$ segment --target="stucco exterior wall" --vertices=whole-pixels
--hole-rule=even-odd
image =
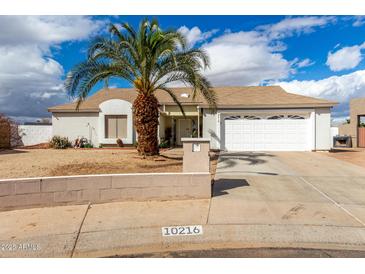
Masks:
[[[101,144],[116,144],[116,139],[105,139],[105,115],[127,115],[127,137],[122,139],[124,144],[133,144],[137,138],[133,128],[132,107],[132,103],[118,99],[113,99],[104,102],[99,105],[100,113],[54,113],[52,118],[53,124],[53,135],[68,136],[72,141],[78,137],[85,137],[91,140],[95,147]],[[224,119],[225,115],[231,115],[237,113],[296,113],[301,112],[310,114],[310,118],[309,122],[311,125],[309,137],[312,140],[309,142],[310,150],[329,150],[332,145],[330,126],[331,113],[329,108],[321,108],[313,109],[307,108],[295,109],[290,109],[219,109],[214,114],[208,109],[203,109],[202,124],[203,122],[202,137],[210,140],[212,149],[224,149]],[[165,134],[165,128],[171,124],[170,116],[164,117],[160,116],[159,138],[163,138]]]
[[[365,98],[359,98],[355,99],[350,100],[350,123],[347,127],[347,125],[340,126],[340,132],[346,132],[347,134],[348,135],[352,137],[352,143],[353,147],[357,147],[358,143],[357,133],[358,121],[358,116],[361,115],[365,115]]]
[[[42,143],[46,143],[49,142],[52,137],[52,125],[19,125],[18,127],[19,135],[21,138],[22,145],[27,146],[34,145]]]
[[[159,138],[165,138],[165,132],[167,128],[171,128],[172,126],[172,117],[164,115],[160,115],[159,120]]]
[[[73,142],[76,138],[81,137],[87,138],[95,146],[99,146],[99,113],[53,113],[52,118],[52,136],[58,135],[63,137],[67,137]]]
[[[134,139],[132,111],[132,105],[130,102],[118,99],[112,99],[103,102],[99,105],[100,111],[98,121],[98,126],[99,130],[98,133],[99,139],[99,143],[106,144],[116,144],[116,138],[105,138],[105,115],[127,115],[127,137],[122,139],[124,144],[134,144]]]
[[[328,150],[330,149],[332,145],[331,138],[331,113],[330,108],[317,108],[315,111],[316,122],[315,123],[316,128],[315,133],[316,139],[315,146],[315,150]]]
[[[165,106],[165,112],[170,116],[182,116],[182,113],[179,107],[174,105],[169,105]],[[183,108],[186,116],[197,116],[198,114],[198,110],[196,105],[190,106],[186,106],[186,104]]]
[[[220,149],[220,142],[221,142],[219,133],[217,130],[218,121],[218,117],[217,113],[212,113],[207,109],[203,109],[203,138],[206,138],[210,140],[210,144],[212,149]]]
[[[210,147],[210,143],[209,139],[199,138],[182,138],[183,148],[183,172],[205,172],[210,173],[210,159],[209,155]]]
[[[165,138],[165,134],[166,122],[165,123],[166,117],[161,115],[160,114],[159,119],[158,133],[159,141],[160,141]]]
[[[339,125],[339,135],[344,136],[342,135],[352,136],[354,135],[353,130],[353,128],[351,124],[341,124],[343,125]]]

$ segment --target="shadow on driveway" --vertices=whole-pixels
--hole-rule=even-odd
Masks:
[[[241,187],[249,186],[249,183],[244,179],[219,179],[215,181],[213,185],[213,197],[229,194],[227,191],[227,190],[236,188]]]
[[[229,168],[237,165],[238,164],[237,160],[240,161],[244,161],[251,165],[263,164],[267,162],[268,161],[262,158],[269,157],[275,157],[275,155],[265,153],[245,152],[237,152],[235,153],[222,153],[219,158],[218,160],[218,164],[220,163],[224,163],[224,165],[219,167],[223,169],[225,168]]]

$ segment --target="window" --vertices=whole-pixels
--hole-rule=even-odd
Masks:
[[[127,115],[106,115],[105,118],[105,138],[126,138],[127,136]]]
[[[257,116],[251,115],[247,115],[243,117],[244,119],[251,120],[260,120],[261,118]]]
[[[241,118],[241,116],[229,116],[224,119],[226,120],[236,120]]]
[[[288,119],[293,119],[297,120],[298,119],[306,119],[302,116],[296,115],[288,115]]]
[[[285,118],[284,117],[284,115],[273,115],[275,116],[270,116],[266,119],[273,120],[277,120]]]

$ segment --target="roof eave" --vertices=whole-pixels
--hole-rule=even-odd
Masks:
[[[50,108],[49,107],[48,112],[57,113],[88,113],[99,113],[100,111],[100,109],[78,109],[80,110],[72,109],[54,109]]]
[[[309,104],[294,104],[266,105],[217,105],[218,110],[220,108],[234,109],[238,108],[247,109],[268,108],[275,108],[273,109],[282,108],[309,108],[328,107],[332,107],[339,104],[336,102],[329,102],[331,103]],[[207,104],[199,104],[200,107],[204,108],[208,108],[211,107]]]
[[[204,102],[180,102],[181,105],[200,105]],[[161,102],[158,104],[163,105],[168,105],[166,106],[174,105],[178,105],[174,102]]]

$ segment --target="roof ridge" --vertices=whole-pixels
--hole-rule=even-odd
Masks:
[[[248,108],[256,106],[275,107],[291,105],[297,107],[301,106],[305,107],[328,106],[330,107],[338,103],[337,102],[295,93],[289,92],[279,85],[273,86],[247,86],[225,87],[214,87],[218,100],[217,105],[220,107],[239,106],[243,108]],[[99,110],[99,106],[102,102],[113,99],[121,99],[133,103],[137,95],[136,89],[132,87],[130,88],[106,88],[104,87],[85,99],[80,106],[80,110]],[[195,104],[204,107],[209,107],[202,95],[198,94],[196,100],[192,102],[192,96],[180,97],[182,92],[186,92],[191,93],[192,89],[189,87],[172,88],[181,103],[187,105]],[[170,105],[175,104],[168,94],[162,90],[157,90],[156,97],[161,104],[166,104]],[[69,102],[65,104],[51,107],[50,106],[49,111],[75,111],[75,102]]]

